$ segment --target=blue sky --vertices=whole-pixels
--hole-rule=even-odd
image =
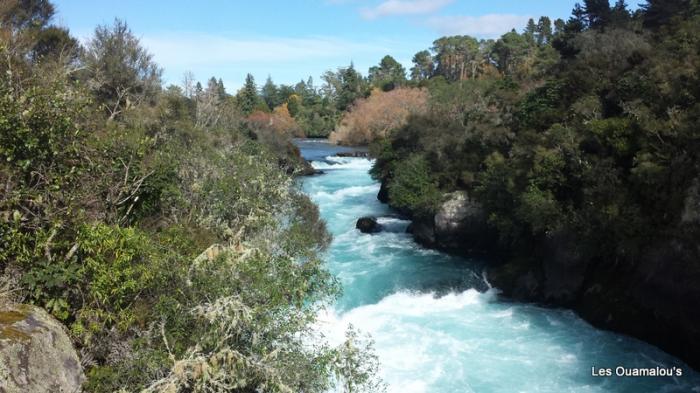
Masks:
[[[57,10],[56,23],[70,29],[73,34],[84,40],[90,36],[96,25],[111,24],[115,17],[125,20],[163,68],[165,82],[179,84],[185,71],[192,71],[198,80],[203,81],[212,76],[221,77],[230,93],[242,85],[246,73],[252,73],[260,85],[270,74],[276,83],[295,83],[310,76],[320,85],[319,77],[324,71],[353,63],[363,74],[388,53],[410,68],[413,53],[430,47],[433,40],[444,35],[467,34],[483,38],[496,37],[512,28],[521,30],[529,17],[537,18],[542,15],[567,19],[575,0],[323,0],[273,1],[175,0],[167,1],[123,0],[117,1],[53,0]]]

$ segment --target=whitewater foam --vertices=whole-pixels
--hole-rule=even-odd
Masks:
[[[334,308],[319,315],[315,326],[336,344],[342,342],[348,324],[372,335],[381,365],[380,372],[391,393],[532,392],[679,392],[700,391],[700,376],[686,367],[684,377],[677,379],[603,379],[590,377],[590,366],[631,366],[682,365],[678,360],[642,342],[593,328],[570,311],[546,309],[532,305],[501,302],[496,289],[490,288],[479,262],[452,257],[419,247],[405,231],[408,222],[391,216],[393,212],[375,199],[379,187],[367,173],[373,163],[368,159],[349,157],[334,157],[332,147],[325,156],[315,143],[317,157],[326,157],[312,163],[315,168],[324,170],[326,174],[305,179],[302,187],[320,207],[320,211],[334,237],[326,256],[328,268],[339,278],[344,292]],[[362,216],[375,216],[386,231],[376,234],[362,234],[355,227],[355,221]]]

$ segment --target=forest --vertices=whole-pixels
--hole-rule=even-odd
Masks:
[[[692,310],[700,296],[695,283],[700,276],[697,240],[700,236],[700,71],[700,4],[691,0],[651,0],[632,12],[624,1],[588,0],[575,7],[569,20],[531,19],[523,32],[511,31],[495,41],[462,36],[437,39],[432,48],[414,56],[413,81],[429,95],[427,107],[401,117],[401,127],[368,134],[377,161],[371,173],[383,183],[380,198],[409,216],[432,236],[433,219],[449,192],[463,191],[484,220],[474,225],[484,230],[461,237],[458,252],[483,253],[495,259],[489,275],[493,283],[511,297],[573,308],[596,325],[644,338],[697,366],[699,349],[689,344],[699,331]],[[357,128],[347,135],[366,135],[368,130]]]
[[[322,261],[331,239],[317,208],[296,186],[295,177],[314,173],[291,142],[294,137],[328,138],[336,144],[367,145],[376,161],[371,173],[382,185],[381,199],[418,223],[432,220],[449,193],[462,190],[484,212],[484,230],[476,241],[464,239],[462,253],[488,254],[495,260],[488,274],[512,298],[574,308],[595,324],[648,340],[695,366],[700,365],[700,348],[696,345],[700,323],[690,311],[698,298],[700,215],[700,8],[698,0],[650,0],[632,12],[625,1],[585,0],[567,20],[531,19],[523,31],[512,30],[495,40],[456,35],[436,39],[432,47],[416,53],[409,71],[389,54],[363,76],[352,64],[324,73],[318,87],[311,76],[294,85],[276,84],[271,76],[260,86],[249,73],[241,90],[229,93],[220,78],[212,77],[203,85],[189,72],[180,85],[163,85],[161,68],[124,20],[97,27],[89,40],[82,43],[54,21],[55,8],[47,0],[11,0],[0,3],[0,304],[25,303],[42,307],[66,327],[86,373],[85,391],[209,392],[224,391],[324,392],[336,385],[348,392],[381,391],[371,340],[349,328],[345,344],[333,347],[314,336],[313,324],[319,311],[337,297],[341,289]],[[565,291],[548,291],[547,255],[553,247],[568,256],[579,275]],[[661,292],[653,305],[638,293],[651,287]],[[659,338],[671,326],[678,326],[676,336]],[[609,310],[619,310],[619,319],[605,321]]]
[[[85,372],[84,392],[126,392],[227,391],[324,392],[336,384],[351,392],[373,386],[375,365],[367,339],[348,329],[346,343],[334,348],[317,337],[311,327],[319,311],[340,292],[335,279],[326,271],[320,256],[330,239],[315,205],[293,185],[293,175],[309,170],[291,141],[295,114],[314,110],[303,84],[294,89],[283,87],[273,96],[258,93],[251,76],[238,95],[227,94],[222,82],[213,77],[204,88],[196,82],[162,88],[161,70],[124,21],[117,20],[111,25],[97,27],[90,41],[82,45],[65,29],[52,24],[54,9],[49,1],[3,1],[0,7],[0,300],[0,323],[12,322],[26,309],[7,310],[8,304],[23,303],[42,307],[65,326]],[[13,330],[2,325],[0,339],[12,339]],[[321,109],[305,120],[325,121]],[[301,97],[308,100],[306,107],[292,105]],[[9,377],[3,363],[3,387]],[[290,105],[277,102],[285,93]],[[56,364],[45,364],[48,369],[61,368]],[[343,107],[332,107],[331,116]]]

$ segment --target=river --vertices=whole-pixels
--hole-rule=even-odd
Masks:
[[[337,152],[346,150],[319,140],[301,140],[297,142],[305,158],[325,174],[304,178],[302,188],[318,206],[334,238],[325,258],[331,272],[337,276],[343,287],[343,293],[332,311],[320,318],[320,323],[330,338],[339,340],[349,323],[372,336],[381,366],[380,371],[390,393],[540,392],[700,392],[700,375],[677,359],[650,345],[622,335],[596,329],[570,311],[509,302],[500,298],[484,279],[480,261],[450,256],[418,246],[405,231],[408,221],[399,218],[375,198],[380,186],[367,174],[372,165],[369,159],[333,157]],[[616,377],[616,366],[654,368],[682,368],[682,377]],[[385,231],[375,234],[363,234],[354,228],[357,218],[367,215],[377,216]],[[594,377],[591,368],[612,368],[612,377]]]

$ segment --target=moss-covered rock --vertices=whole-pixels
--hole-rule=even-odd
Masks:
[[[41,308],[29,305],[8,305],[0,308],[0,391],[8,393],[30,393],[57,392],[72,393],[79,392],[85,377],[77,355],[63,326]]]

